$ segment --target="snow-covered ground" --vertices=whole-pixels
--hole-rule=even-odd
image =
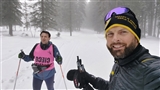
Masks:
[[[55,62],[56,71],[57,71],[55,78],[55,89],[58,90],[66,90],[65,86],[63,78],[64,80],[65,78],[66,85],[68,90],[75,89],[73,82],[67,80],[66,78],[67,72],[71,69],[75,69],[77,68],[76,64],[77,56],[78,56],[82,59],[82,63],[84,64],[86,71],[96,76],[101,77],[107,80],[109,79],[109,74],[111,70],[113,63],[113,58],[106,47],[106,41],[103,34],[97,34],[94,32],[87,30],[83,30],[80,32],[73,32],[73,36],[69,36],[69,32],[61,32],[61,36],[57,38],[56,37],[56,32],[51,32],[52,36],[51,40],[58,48],[63,58],[63,62],[62,67],[64,75],[64,78],[62,76],[61,69],[60,71],[60,66]],[[17,70],[19,62],[18,54],[22,48],[27,55],[29,53],[32,48],[35,44],[36,43],[40,42],[39,33],[39,32],[36,33],[36,37],[30,37],[30,33],[29,32],[29,36],[22,36],[22,31],[20,32],[14,32],[14,36],[10,37],[12,36],[6,35],[9,33],[4,31],[3,31],[0,36],[1,37],[0,41],[1,41],[0,47],[1,45],[1,59],[0,76],[1,84],[0,86],[1,90],[13,90]],[[25,62],[21,59],[20,67],[17,80],[16,86],[16,90],[27,90],[32,89],[32,74],[31,63],[33,62]],[[155,38],[149,37],[145,38],[141,38],[141,44],[147,48],[150,49],[150,53],[156,55],[160,56],[160,40]],[[43,90],[47,90],[46,87],[45,83],[43,82],[42,88]]]

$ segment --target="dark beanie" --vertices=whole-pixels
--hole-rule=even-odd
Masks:
[[[105,32],[109,32],[107,31],[109,30],[113,27],[118,26],[125,28],[131,32],[138,40],[139,42],[141,35],[141,31],[138,24],[138,20],[136,19],[135,15],[131,15],[131,14],[126,13],[124,14],[116,15],[112,16],[109,20],[107,20],[105,24],[106,24],[105,27]]]

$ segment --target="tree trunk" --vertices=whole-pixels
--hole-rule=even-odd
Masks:
[[[151,14],[149,15],[148,28],[148,35],[151,36],[153,35],[152,28],[153,30],[153,15],[152,14],[154,13],[153,4],[155,3],[151,2],[151,7],[150,5],[151,10]]]
[[[140,27],[141,29],[141,37],[145,37],[146,29],[145,31],[145,26],[146,22],[145,21],[145,17],[143,13],[142,14],[142,22],[140,26],[142,27]]]
[[[44,0],[41,0],[42,13],[42,26],[41,30],[44,31],[45,30],[44,21]]]
[[[148,17],[144,16],[144,34],[143,32],[144,36],[145,39],[147,31],[146,28],[146,22],[147,24],[146,18]]]
[[[159,37],[160,33],[160,28],[158,28],[157,34],[157,38],[159,38],[160,36]]]
[[[13,36],[12,24],[9,24],[9,35],[12,36]]]
[[[72,36],[72,2],[70,2],[70,36]]]
[[[154,11],[153,16],[153,29],[152,27],[153,32],[153,36],[156,37],[156,31],[157,33],[156,29],[157,23],[156,25],[157,19],[157,4],[155,0],[153,10]]]

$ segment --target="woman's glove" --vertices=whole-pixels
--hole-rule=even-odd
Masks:
[[[62,57],[61,56],[57,56],[56,58],[56,62],[60,65],[62,64]]]
[[[18,54],[18,58],[22,58],[23,59],[25,57],[25,53],[22,51]]]

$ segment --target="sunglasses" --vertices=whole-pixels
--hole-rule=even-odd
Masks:
[[[129,8],[125,7],[118,7],[113,9],[105,16],[104,20],[105,24],[107,20],[108,20],[113,16],[123,14],[127,14],[127,13],[135,17],[135,15]]]

